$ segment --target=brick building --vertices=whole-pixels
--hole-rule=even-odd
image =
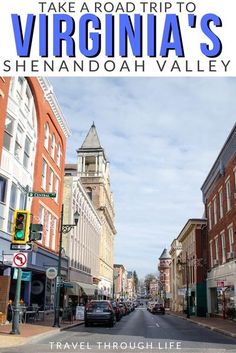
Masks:
[[[126,285],[127,279],[126,281],[127,273],[127,272],[122,264],[114,264],[113,291],[113,296],[115,299],[119,299],[124,298]]]
[[[205,211],[208,222],[208,265],[207,288],[207,292],[208,312],[212,314],[216,314],[224,316],[230,308],[236,308],[236,239],[235,235],[236,229],[236,124],[229,135],[201,188],[205,207]]]
[[[177,302],[177,310],[179,311],[186,310],[187,301],[186,292],[188,285],[189,292],[188,294],[190,298],[189,303],[189,313],[192,315],[205,316],[207,310],[206,303],[206,272],[207,244],[207,233],[206,229],[207,219],[189,219],[181,231],[177,238],[177,244],[181,244],[181,251],[173,264],[177,270],[176,275],[178,282],[178,286],[175,299]],[[178,262],[182,263],[178,267]]]
[[[47,281],[45,274],[46,268],[50,266],[57,266],[57,256],[59,235],[58,228],[62,199],[64,172],[64,163],[67,137],[69,136],[69,130],[52,89],[47,79],[43,78],[33,78],[15,77],[13,78],[1,78],[0,85],[1,123],[3,127],[0,134],[0,153],[1,157],[0,172],[0,241],[3,254],[2,259],[3,263],[0,268],[0,289],[7,288],[5,298],[1,298],[0,311],[5,311],[8,298],[14,299],[16,281],[13,278],[13,272],[4,254],[11,255],[10,244],[14,209],[27,209],[31,211],[31,223],[42,223],[44,227],[42,240],[38,242],[36,250],[29,253],[27,271],[31,272],[31,281],[22,281],[21,297],[27,304],[34,303],[44,306],[53,306],[54,281]],[[29,198],[26,189],[41,192],[56,192],[56,198]],[[64,259],[62,274],[66,276],[67,260]]]
[[[159,259],[158,269],[159,273],[158,286],[158,293],[160,293],[161,298],[163,298],[165,302],[165,306],[168,307],[170,306],[170,295],[171,297],[170,290],[170,275],[171,257],[167,249],[164,249]]]

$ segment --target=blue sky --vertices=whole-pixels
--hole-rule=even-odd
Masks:
[[[111,183],[115,204],[117,234],[115,244],[115,262],[123,264],[129,270],[136,270],[140,278],[151,272],[156,274],[158,259],[164,247],[169,247],[173,239],[177,236],[188,219],[202,217],[204,212],[200,188],[235,122],[236,114],[236,79],[232,78],[67,78],[63,77],[50,79],[66,119],[73,133],[68,141],[67,162],[76,163],[76,149],[80,147],[93,121],[94,121],[103,147],[110,162],[111,174]]]

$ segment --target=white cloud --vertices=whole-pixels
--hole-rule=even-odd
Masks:
[[[135,269],[141,277],[150,272],[154,272],[157,267],[157,261],[164,247],[168,247],[181,230],[188,218],[203,216],[202,196],[200,188],[235,121],[236,113],[235,96],[236,80],[224,78],[178,78],[174,79],[148,78],[56,78],[51,80],[65,116],[73,133],[68,143],[67,162],[76,162],[76,150],[82,143],[93,120],[97,128],[101,143],[111,164],[111,184],[115,201],[117,234],[116,238],[115,261],[123,264],[129,269]]]

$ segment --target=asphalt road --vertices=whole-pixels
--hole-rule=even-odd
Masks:
[[[201,327],[185,320],[167,315],[152,315],[144,308],[138,308],[128,316],[125,317],[112,328],[101,326],[95,326],[86,328],[82,325],[53,336],[39,340],[33,343],[15,348],[4,349],[0,350],[0,353],[58,353],[62,352],[99,353],[132,353],[136,352],[151,353],[181,352],[188,353],[215,353],[232,352],[236,353],[236,340],[234,339]]]

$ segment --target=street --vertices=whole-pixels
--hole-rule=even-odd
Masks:
[[[145,307],[139,307],[131,314],[122,318],[114,327],[110,328],[103,326],[95,326],[86,328],[82,325],[60,333],[49,338],[45,338],[32,343],[14,348],[4,349],[0,350],[0,353],[39,353],[80,352],[91,353],[118,352],[144,352],[148,353],[153,352],[173,352],[202,353],[207,352],[211,353],[236,352],[236,340],[205,328],[200,327],[195,324],[182,319],[168,315],[153,315],[148,312]]]

